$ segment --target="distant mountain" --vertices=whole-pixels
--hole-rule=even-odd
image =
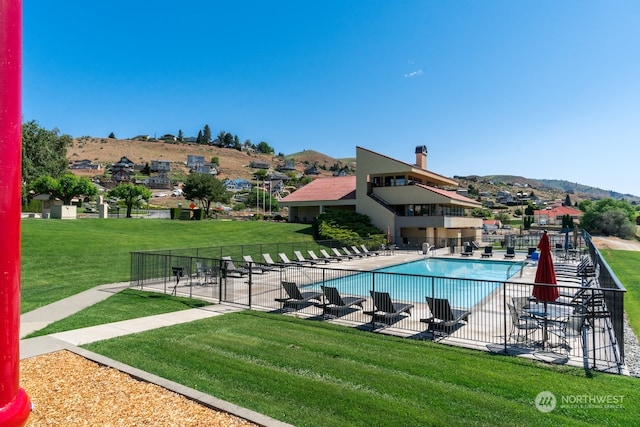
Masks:
[[[562,193],[572,195],[578,195],[582,198],[590,198],[597,199],[604,198],[623,199],[632,202],[640,202],[640,197],[634,195],[621,193],[602,189],[564,180],[548,179],[534,179],[511,175],[493,175],[481,176],[473,175],[471,176],[456,176],[453,178],[462,181],[469,181],[487,184],[497,185],[502,184],[509,186],[526,186],[534,189],[552,192],[557,194]]]

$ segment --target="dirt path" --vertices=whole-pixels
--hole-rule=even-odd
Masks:
[[[598,249],[626,250],[631,251],[640,251],[640,241],[635,239],[631,240],[625,240],[615,237],[595,237],[595,236],[591,239]]]

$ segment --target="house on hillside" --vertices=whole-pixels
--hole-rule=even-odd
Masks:
[[[534,223],[550,225],[562,225],[562,217],[569,214],[575,224],[579,224],[579,220],[582,213],[581,211],[565,206],[557,206],[539,210],[534,210]]]
[[[468,211],[482,206],[479,202],[457,194],[454,189],[458,186],[457,182],[427,169],[427,146],[418,146],[415,151],[416,163],[412,165],[360,147],[356,147],[356,162],[358,166],[355,176],[318,178],[279,201],[281,205],[289,208],[289,222],[312,222],[319,214],[329,210],[344,210],[355,211],[369,216],[373,224],[381,230],[388,230],[394,243],[419,248],[425,242],[441,247],[481,239],[482,219],[465,215]]]
[[[194,167],[190,168],[190,173],[218,175],[219,173],[219,169],[217,164],[205,162],[204,164],[199,164]]]
[[[223,182],[228,192],[229,191],[232,192],[246,191],[250,191],[252,187],[251,182],[245,179],[227,179]]]
[[[296,170],[295,165],[293,161],[288,161],[283,165],[279,165],[277,168],[278,171],[283,172],[294,171]]]
[[[151,172],[169,172],[171,169],[171,162],[168,160],[151,160],[151,163],[150,168]]]
[[[186,166],[191,169],[199,166],[203,166],[205,163],[205,157],[200,155],[187,155],[187,161]]]
[[[110,168],[111,176],[111,181],[118,183],[125,183],[131,181],[131,176],[134,172],[135,163],[130,160],[124,155],[117,163],[112,164]]]
[[[172,187],[171,181],[168,175],[164,173],[159,174],[148,177],[147,182],[147,186],[151,189],[171,189]]]
[[[257,160],[253,160],[249,165],[250,168],[257,169],[269,169],[270,167],[268,163],[266,162]]]
[[[316,165],[312,165],[304,170],[304,174],[307,175],[317,175],[320,173],[317,166]]]
[[[72,170],[100,170],[102,165],[98,164],[94,164],[91,160],[87,159],[82,159],[84,160],[76,160],[72,162],[68,167]]]

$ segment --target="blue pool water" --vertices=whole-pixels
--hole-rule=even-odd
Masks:
[[[478,261],[466,259],[451,259],[427,258],[425,259],[392,266],[376,270],[382,272],[412,274],[430,276],[464,279],[485,280],[504,280],[516,273],[519,270],[514,266],[515,262],[503,261],[482,260]]]
[[[447,298],[454,305],[460,307],[471,307],[495,290],[501,283],[520,271],[519,263],[508,261],[428,258],[421,260],[378,269],[374,272],[358,273],[345,277],[327,280],[323,282],[326,286],[335,286],[341,294],[369,296],[370,291],[374,285],[377,291],[389,292],[393,299],[424,303],[426,296],[433,296],[439,298]],[[314,283],[313,287],[319,289],[322,283]],[[395,274],[376,274],[378,273],[397,273]]]

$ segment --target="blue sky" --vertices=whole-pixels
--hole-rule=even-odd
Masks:
[[[272,1],[158,0],[62,1],[23,0],[23,119],[36,121],[43,127],[71,135],[128,138],[140,134],[161,135],[180,131],[192,137],[208,123],[214,135],[223,130],[256,144],[263,140],[285,155],[311,148],[335,157],[354,157],[357,145],[413,164],[416,145],[427,145],[429,169],[446,176],[502,174],[521,175],[530,178],[561,179],[640,196],[636,171],[640,157],[640,1],[631,0],[498,1],[372,0]]]

